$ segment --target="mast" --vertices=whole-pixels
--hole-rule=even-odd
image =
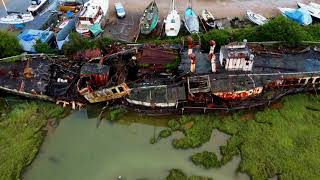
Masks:
[[[176,1],[172,0],[172,10],[175,10],[175,2]]]
[[[6,11],[6,12],[8,16],[8,11],[6,6],[4,2],[4,0],[2,0],[2,2]]]

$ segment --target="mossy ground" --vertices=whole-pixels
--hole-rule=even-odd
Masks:
[[[34,102],[30,103],[21,101],[22,102],[10,107],[2,108],[2,114],[0,122],[0,179],[7,180],[15,180],[20,179],[20,175],[24,167],[30,164],[36,155],[46,133],[42,129],[46,124],[48,119],[59,119],[65,116],[68,111],[65,109],[49,103]]]
[[[213,115],[191,116],[181,118],[180,122],[180,129],[186,134],[184,138],[173,141],[175,147],[192,148],[197,147],[204,143],[209,141],[213,129],[217,129],[230,135],[231,136],[226,145],[221,147],[222,158],[220,163],[223,165],[230,161],[236,155],[240,155],[242,160],[239,166],[239,171],[248,173],[252,179],[266,179],[277,176],[281,179],[304,179],[315,180],[320,178],[320,172],[318,167],[320,167],[320,111],[317,110],[320,105],[320,96],[301,94],[286,97],[282,101],[283,106],[279,108],[271,107],[259,112],[253,113],[249,116],[245,113],[238,113],[225,117],[221,117]]]

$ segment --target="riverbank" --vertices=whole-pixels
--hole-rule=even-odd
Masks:
[[[0,162],[1,160],[0,169],[0,179],[11,180],[15,180],[20,179],[22,170],[33,162],[34,158],[38,152],[46,133],[43,128],[44,128],[49,120],[52,122],[57,121],[65,116],[68,112],[68,110],[50,103],[33,101],[33,102],[13,98],[9,100],[2,99],[0,109],[1,114],[0,121]]]

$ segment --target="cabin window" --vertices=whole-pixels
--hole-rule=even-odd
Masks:
[[[300,84],[305,84],[306,83],[306,79],[301,79],[300,82]]]
[[[172,18],[171,23],[175,23],[175,19],[173,19]]]
[[[118,92],[117,91],[115,88],[111,90],[114,94]]]
[[[313,83],[313,78],[308,79],[308,82],[306,83],[311,84]]]
[[[123,92],[124,91],[123,87],[118,87],[119,92]]]
[[[246,65],[247,66],[249,66],[249,62],[247,60]]]
[[[319,83],[320,82],[320,78],[316,78],[315,83]]]

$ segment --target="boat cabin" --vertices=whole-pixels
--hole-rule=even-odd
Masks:
[[[84,65],[83,65],[81,69],[80,75],[81,79],[85,80],[86,81],[86,85],[91,87],[91,88],[95,89],[99,87],[104,86],[106,85],[109,78],[109,75],[110,67],[106,65],[103,65],[95,63],[88,63]]]
[[[39,5],[41,2],[41,0],[31,0],[31,5]]]
[[[245,42],[237,43],[239,42],[235,43],[232,43],[225,46],[221,47],[219,60],[222,67],[223,68],[228,71],[252,71],[252,69],[254,61],[254,56]]]
[[[90,25],[94,24],[98,19],[102,17],[103,13],[103,11],[100,6],[91,6],[89,5],[88,7],[87,5],[83,11],[81,11],[80,17],[79,15],[79,20],[81,24]]]

